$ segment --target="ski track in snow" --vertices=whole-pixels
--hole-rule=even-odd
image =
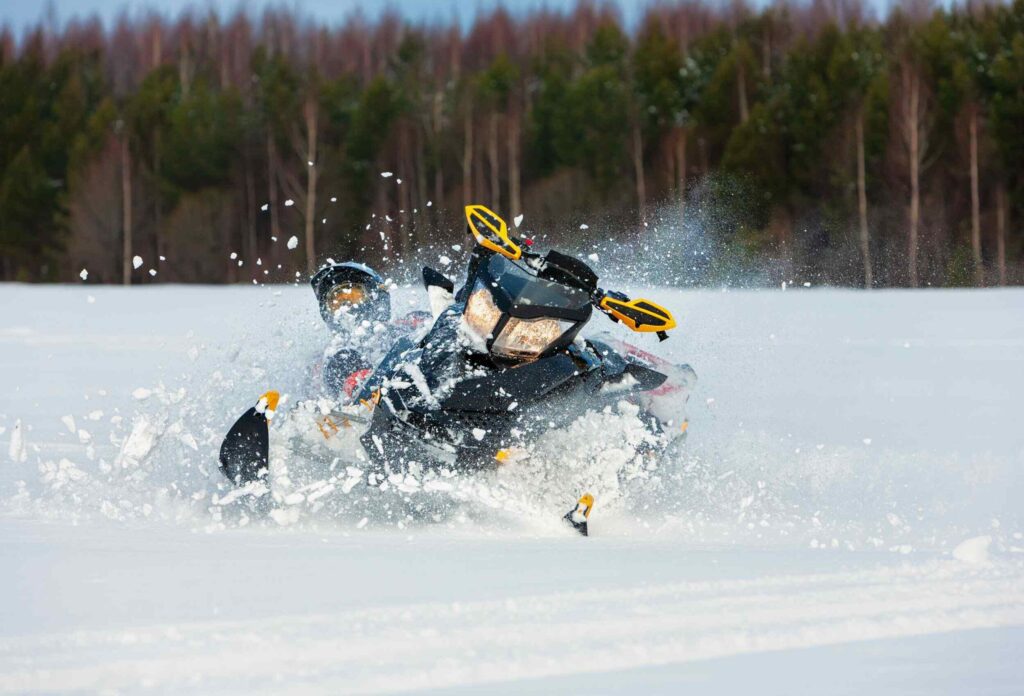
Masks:
[[[1011,661],[985,662],[973,651],[986,642],[968,630],[1024,626],[1024,433],[1019,425],[1019,397],[1024,388],[1024,291],[942,292],[683,292],[649,288],[642,293],[678,312],[682,325],[667,344],[636,343],[696,369],[699,379],[690,407],[689,440],[678,460],[638,478],[643,487],[622,486],[616,474],[629,459],[630,420],[599,413],[571,428],[572,442],[544,441],[532,458],[489,479],[442,480],[459,502],[438,524],[354,505],[369,491],[342,461],[333,483],[289,459],[296,503],[281,502],[270,520],[218,502],[228,493],[216,470],[216,449],[231,420],[265,389],[277,388],[294,402],[328,339],[307,288],[77,288],[9,286],[0,295],[16,311],[0,320],[0,361],[11,367],[0,401],[0,621],[0,693],[91,691],[364,693],[505,686],[543,692],[549,680],[616,673],[625,693],[636,670],[758,653],[955,632],[961,680],[948,693],[1019,693],[997,687],[1021,674]],[[558,521],[582,486],[598,492],[590,540],[576,540]],[[903,672],[927,671],[930,657],[914,647]],[[417,291],[402,289],[397,306],[427,304]],[[399,481],[389,493],[398,501],[421,484]],[[859,667],[850,650],[832,658],[851,671]],[[877,684],[903,694],[898,674]],[[294,562],[300,579],[275,566]],[[704,573],[699,561],[723,570]]]
[[[321,615],[287,616],[258,620],[199,622],[107,631],[83,631],[37,637],[0,640],[0,693],[130,689],[140,685],[166,692],[187,688],[242,693],[275,683],[338,693],[369,693],[460,686],[654,666],[756,652],[1024,624],[1024,580],[1019,567],[998,568],[979,573],[952,562],[933,562],[922,565],[855,572],[710,582],[692,582],[610,590],[549,593],[488,601],[413,604]]]

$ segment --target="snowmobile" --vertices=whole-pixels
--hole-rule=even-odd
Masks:
[[[582,260],[551,249],[542,254],[532,251],[532,241],[514,236],[504,220],[482,204],[465,207],[468,231],[476,241],[461,288],[434,268],[422,269],[431,309],[391,323],[388,291],[381,277],[369,267],[352,263],[324,266],[311,280],[324,319],[336,332],[336,349],[326,358],[322,372],[322,388],[333,400],[329,408],[311,409],[326,441],[341,429],[359,428],[362,451],[380,476],[428,469],[471,472],[499,467],[529,455],[532,442],[543,433],[565,426],[586,414],[625,400],[637,404],[645,426],[664,444],[685,436],[688,423],[683,409],[696,376],[689,366],[672,364],[611,336],[583,337],[579,334],[596,309],[635,332],[655,334],[662,341],[676,324],[673,314],[658,304],[599,287],[597,274]],[[262,481],[268,476],[269,421],[278,405],[279,394],[269,391],[232,426],[220,450],[220,471],[237,486]],[[392,339],[394,343],[374,368],[352,327],[372,327],[373,346]],[[585,493],[564,519],[585,536],[593,497]]]

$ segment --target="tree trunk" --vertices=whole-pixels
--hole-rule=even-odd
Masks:
[[[267,139],[267,175],[269,206],[272,242],[280,239],[280,230],[276,168],[277,166],[276,146],[272,134],[268,132]]]
[[[863,126],[863,110],[859,110],[855,125],[857,158],[857,180],[860,248],[864,271],[864,289],[871,289],[873,285],[873,274],[870,250],[870,242],[867,213],[865,157]]]
[[[1007,215],[1006,192],[1004,183],[1000,181],[996,190],[997,222],[997,257],[1000,286],[1005,286],[1007,282],[1006,255],[1006,219]]]
[[[646,190],[643,157],[643,148],[642,135],[639,123],[633,124],[633,156],[636,190],[638,205],[638,216],[642,226],[646,220]]]
[[[748,106],[745,75],[745,69],[741,62],[738,62],[737,75],[738,98],[740,117],[740,124],[746,123],[749,117],[749,108]]]
[[[984,275],[981,242],[978,161],[977,126],[977,107],[972,104],[969,115],[970,160],[971,208],[971,240],[973,257],[975,286],[980,287],[984,285]]]
[[[489,124],[488,154],[490,179],[490,200],[488,205],[497,210],[501,210],[500,195],[499,172],[499,146],[498,142],[499,122],[500,115],[496,111],[490,115]]]
[[[133,265],[132,212],[132,183],[131,158],[128,134],[123,132],[121,139],[121,173],[122,195],[123,258],[122,269],[122,281],[124,285],[131,285]]]
[[[471,204],[473,200],[472,171],[473,147],[473,127],[471,106],[467,104],[464,117],[464,145],[462,159],[463,189],[463,204],[467,205]]]
[[[246,203],[247,251],[247,258],[254,260],[258,255],[258,244],[256,230],[256,208],[258,204],[256,200],[255,179],[252,169],[251,155],[248,150],[245,160],[245,178],[246,194],[244,199]]]
[[[305,212],[305,236],[307,273],[313,274],[316,268],[315,229],[318,164],[317,158],[318,112],[316,100],[314,95],[310,94],[307,98],[304,107],[304,113],[307,136],[307,184]]]
[[[685,128],[678,128],[675,146],[675,187],[678,200],[680,219],[680,227],[685,220],[686,194],[686,159],[687,133]]]
[[[154,129],[152,138],[154,145],[154,175],[155,189],[153,193],[155,201],[155,242],[156,258],[154,262],[154,267],[158,266],[160,259],[165,253],[164,237],[162,227],[162,201],[160,180],[162,164],[161,160],[162,138],[159,130]]]
[[[520,156],[519,145],[519,120],[517,115],[512,115],[508,123],[508,167],[509,189],[509,210],[513,218],[522,213],[521,194],[521,180],[519,160]]]
[[[416,169],[416,199],[414,203],[415,208],[421,213],[425,213],[422,209],[427,199],[428,180],[427,175],[426,148],[425,144],[426,136],[425,130],[417,125],[414,132],[416,143],[415,153]],[[423,218],[422,214],[416,220],[416,226],[418,230],[422,226],[420,222]]]
[[[909,149],[909,172],[911,192],[910,199],[909,214],[908,255],[908,270],[910,286],[916,288],[918,284],[918,233],[920,213],[919,171],[920,165],[919,134],[919,102],[920,98],[919,79],[916,73],[910,76],[909,106],[907,118]]]

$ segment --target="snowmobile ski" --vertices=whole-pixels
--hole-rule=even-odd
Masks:
[[[563,518],[577,531],[583,536],[588,536],[588,519],[594,503],[594,499],[591,494],[585,493],[579,499],[575,507],[566,514]]]
[[[246,411],[236,422],[229,431],[222,444],[219,455],[220,469],[225,476],[237,485],[243,485],[266,478],[269,467],[269,440],[268,425],[279,403],[280,395],[275,391],[268,391],[261,396],[255,406]]]

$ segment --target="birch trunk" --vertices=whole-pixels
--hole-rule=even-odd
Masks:
[[[519,117],[514,115],[509,119],[508,130],[508,167],[509,189],[509,210],[513,218],[522,213],[521,194],[521,180],[519,160],[520,156],[519,145]]]
[[[463,189],[463,204],[467,205],[473,202],[472,170],[473,148],[473,132],[472,113],[471,106],[467,105],[464,118],[464,145],[462,159]]]
[[[685,129],[681,128],[678,131],[675,145],[676,177],[675,186],[678,198],[680,221],[681,226],[685,219],[686,195],[686,158],[687,134]]]
[[[304,106],[304,112],[307,135],[307,184],[305,212],[305,236],[307,271],[311,274],[315,271],[316,263],[315,236],[317,181],[318,173],[317,156],[318,110],[315,98],[311,94],[307,99]]]
[[[245,164],[246,210],[246,223],[247,255],[250,260],[254,260],[258,255],[258,246],[256,230],[256,211],[258,204],[256,200],[255,179],[252,169],[251,158],[247,155]]]
[[[912,74],[910,78],[909,105],[906,126],[908,130],[909,154],[909,172],[911,193],[909,208],[908,261],[909,280],[911,287],[918,288],[918,237],[920,217],[920,202],[919,179],[920,160],[919,137],[919,103],[920,99],[919,80],[917,74]]]
[[[870,241],[867,214],[865,157],[863,126],[863,110],[858,113],[855,126],[857,157],[857,181],[859,224],[859,240],[864,272],[864,289],[871,289],[873,285],[873,274],[870,250]]]
[[[749,110],[745,80],[745,69],[742,63],[738,63],[737,83],[738,93],[738,99],[740,115],[740,124],[746,123],[749,117]]]
[[[499,146],[498,142],[499,122],[500,115],[495,112],[490,115],[489,124],[488,157],[489,164],[490,184],[490,202],[487,204],[496,210],[501,210],[500,195],[499,170],[500,163],[499,160]]]
[[[164,256],[165,252],[164,238],[162,226],[162,201],[160,185],[161,173],[161,160],[162,138],[159,130],[154,129],[152,139],[154,146],[154,177],[155,189],[153,194],[155,199],[155,240],[156,258],[154,262],[154,266],[160,263],[160,257]]]
[[[997,260],[1000,286],[1005,286],[1007,282],[1006,255],[1006,219],[1007,215],[1006,194],[1004,183],[1000,182],[997,187],[996,194],[997,218]]]
[[[128,134],[124,132],[121,139],[121,173],[123,246],[122,281],[124,285],[130,285],[132,277],[133,242],[132,215],[132,181],[131,158]]]
[[[278,196],[276,181],[276,146],[272,134],[268,133],[267,140],[267,174],[269,207],[271,227],[271,235],[275,241],[280,238],[280,224],[279,219]]]
[[[639,123],[633,125],[633,156],[639,220],[642,226],[646,220],[646,193],[645,178],[643,162],[643,147],[642,136]]]
[[[981,242],[978,160],[977,125],[977,108],[972,105],[969,116],[970,154],[971,215],[971,239],[974,269],[974,280],[977,287],[984,286],[984,275]]]

